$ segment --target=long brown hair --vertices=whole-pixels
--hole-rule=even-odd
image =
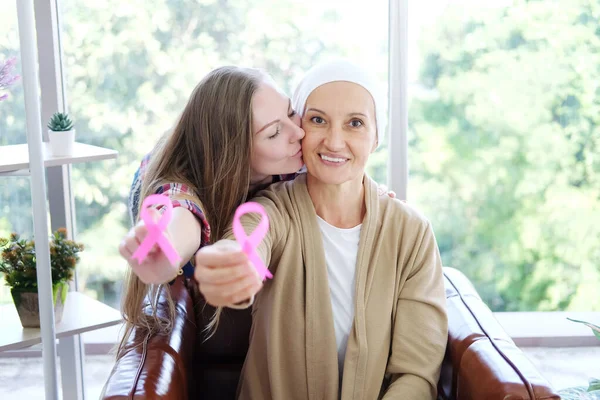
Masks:
[[[250,183],[250,164],[252,148],[252,97],[266,76],[258,70],[235,67],[221,67],[210,72],[194,89],[174,129],[162,137],[154,149],[142,183],[140,202],[166,183],[174,182],[187,185],[196,196],[210,226],[210,242],[218,240],[231,222],[236,208],[246,199]],[[118,357],[123,354],[134,328],[143,330],[148,336],[169,333],[176,310],[169,290],[164,290],[167,300],[168,316],[160,317],[157,312],[157,302],[164,285],[145,285],[129,268],[122,305],[122,311],[125,322],[125,333],[118,348]],[[216,314],[208,329],[219,321]]]

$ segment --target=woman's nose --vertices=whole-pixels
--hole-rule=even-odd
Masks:
[[[339,129],[333,128],[330,129],[325,138],[324,143],[330,150],[334,151],[338,151],[343,149],[345,145],[344,141],[343,134]]]
[[[295,124],[292,124],[292,129],[293,129],[290,142],[293,143],[300,140],[304,138],[305,134],[305,131],[299,126]]]

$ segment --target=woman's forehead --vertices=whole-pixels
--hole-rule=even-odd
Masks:
[[[290,99],[275,86],[269,82],[263,82],[259,87],[255,93],[252,100],[253,126],[254,131],[257,131],[266,124],[281,117],[282,112],[286,114]]]
[[[262,106],[266,105],[270,106],[274,103],[289,102],[289,97],[286,96],[275,84],[270,81],[262,81],[253,96],[252,103],[254,107],[262,109]]]
[[[373,99],[369,91],[362,86],[353,82],[341,81],[337,81],[322,85],[313,90],[307,99],[306,106],[306,110],[314,108],[327,113],[331,112],[362,113],[367,115],[374,116],[375,107]]]

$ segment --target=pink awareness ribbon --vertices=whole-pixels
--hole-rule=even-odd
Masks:
[[[269,225],[269,220],[266,211],[260,204],[253,202],[248,202],[239,206],[235,213],[233,221],[233,233],[242,250],[248,257],[258,271],[261,281],[267,278],[274,278],[269,270],[265,265],[256,251],[256,249],[268,231]],[[253,212],[257,213],[261,215],[261,220],[259,224],[249,237],[247,235],[241,223],[240,219],[244,214]]]
[[[164,234],[172,215],[173,206],[169,197],[159,194],[154,194],[145,198],[142,205],[140,218],[145,222],[148,232],[142,243],[134,253],[132,257],[137,258],[138,263],[142,263],[154,245],[158,244],[172,265],[175,266],[180,263],[181,258],[168,240]],[[151,205],[163,205],[166,209],[159,219],[156,223],[148,211]]]

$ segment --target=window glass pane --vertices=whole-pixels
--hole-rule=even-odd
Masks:
[[[14,78],[21,75],[19,40],[17,24],[16,2],[10,1],[2,6],[3,11],[0,15],[0,68],[5,65],[6,76],[0,78],[0,114],[0,145],[19,144],[26,142],[25,119],[24,101],[21,80],[17,77],[16,81]],[[6,65],[12,63],[12,67]]]
[[[411,175],[408,200],[417,204],[433,220],[445,264],[464,270],[475,283],[480,294],[494,310],[600,310],[600,298],[597,294],[600,286],[600,233],[600,68],[600,9],[596,1],[454,1],[410,1],[410,107],[409,111]]]
[[[73,182],[76,198],[78,238],[85,242],[87,250],[83,256],[79,275],[87,293],[114,305],[118,295],[118,283],[125,268],[117,253],[118,241],[128,228],[126,198],[133,175],[143,155],[151,149],[159,136],[173,124],[195,85],[211,69],[228,64],[252,66],[266,69],[289,95],[305,70],[321,61],[332,56],[345,56],[368,64],[387,88],[387,68],[388,2],[383,0],[368,2],[355,0],[317,1],[268,0],[231,2],[186,0],[182,1],[152,0],[141,2],[64,0],[61,7],[66,90],[70,110],[76,122],[78,140],[119,150],[118,161],[81,164],[73,167]],[[377,181],[386,182],[386,151],[383,147],[372,158],[370,169]]]
[[[17,22],[16,2],[9,1],[2,4],[2,11],[0,15],[0,72],[0,89],[0,146],[26,143],[25,116],[23,92],[21,80],[15,76],[21,76],[21,68]],[[6,177],[0,175],[0,237],[6,237],[12,232],[31,237],[33,228],[32,221],[29,179],[24,177]],[[4,283],[2,278],[0,285],[0,304],[12,302],[9,289]]]

